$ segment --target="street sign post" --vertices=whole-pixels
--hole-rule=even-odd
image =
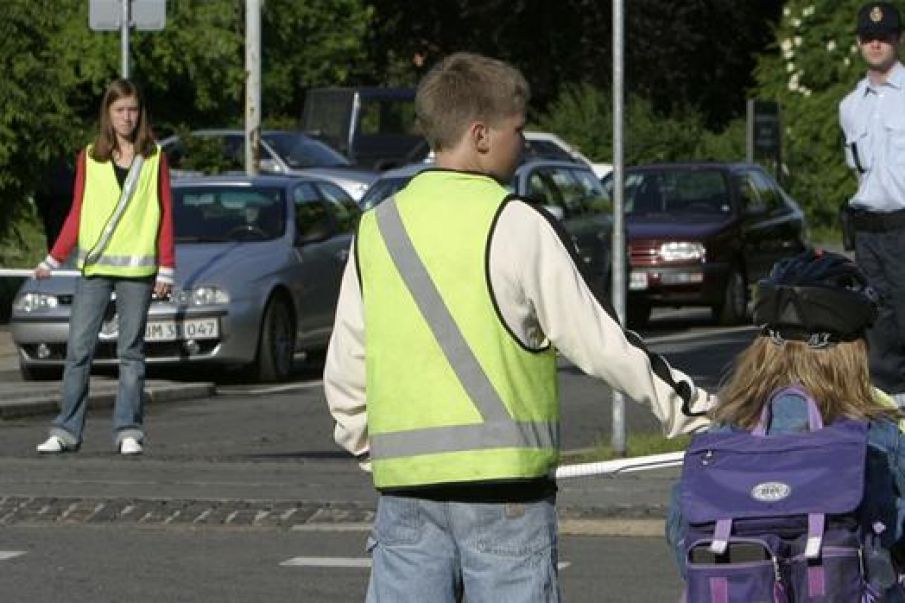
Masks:
[[[747,99],[746,159],[750,163],[760,160],[766,160],[774,170],[777,180],[781,177],[781,124],[779,103],[755,99]]]
[[[123,78],[129,78],[129,36],[130,28],[146,31],[159,31],[165,28],[166,14],[166,0],[89,0],[89,26],[94,31],[121,31],[121,74]]]

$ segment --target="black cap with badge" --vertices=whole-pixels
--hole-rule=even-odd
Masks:
[[[882,37],[900,34],[902,30],[900,13],[895,6],[888,2],[871,2],[862,6],[858,13],[857,34],[860,38],[870,39],[878,36]]]

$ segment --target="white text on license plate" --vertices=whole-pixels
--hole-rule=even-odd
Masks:
[[[211,339],[219,336],[219,323],[217,318],[207,318],[203,319],[190,319],[182,321],[158,321],[148,322],[146,326],[145,341],[170,341],[186,339]]]
[[[641,271],[632,271],[630,274],[629,290],[643,290],[648,288],[648,273]]]

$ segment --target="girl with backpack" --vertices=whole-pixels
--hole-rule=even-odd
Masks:
[[[673,548],[686,586],[684,599],[690,603],[829,602],[905,601],[894,556],[902,540],[905,484],[905,436],[897,425],[902,413],[871,385],[865,332],[880,311],[877,296],[853,261],[836,253],[810,251],[776,264],[769,277],[758,284],[753,320],[763,328],[750,346],[739,355],[709,414],[714,426],[706,433],[695,437],[686,454],[682,478],[674,493],[667,522],[667,538]]]

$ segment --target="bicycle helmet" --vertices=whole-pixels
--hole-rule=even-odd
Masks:
[[[836,341],[847,341],[862,337],[865,330],[872,325],[878,315],[878,296],[863,273],[852,260],[840,254],[818,250],[808,250],[796,256],[777,262],[768,277],[758,283],[755,295],[754,322],[764,326],[764,333],[776,338],[803,340],[817,346]]]

